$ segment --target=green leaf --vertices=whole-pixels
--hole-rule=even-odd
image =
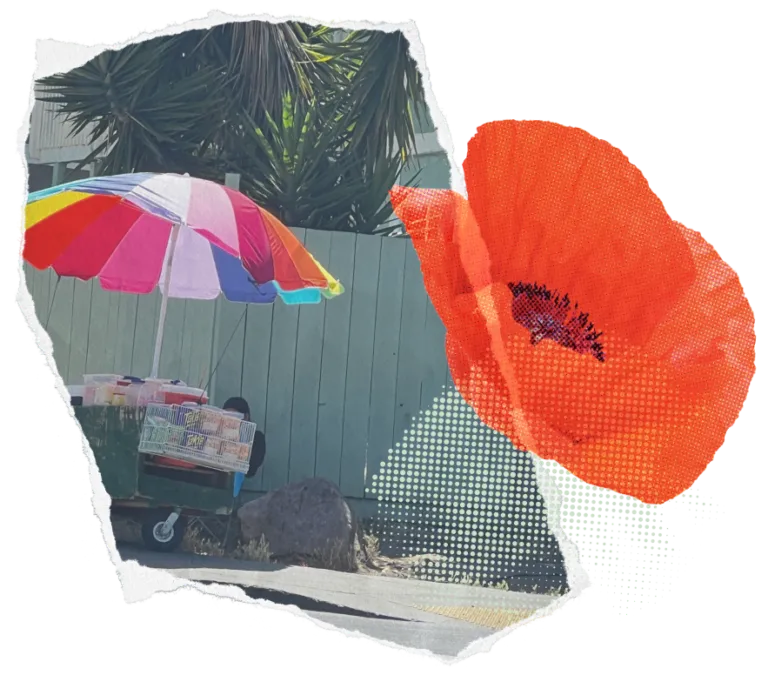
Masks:
[[[239,22],[147,40],[116,51],[106,51],[79,68],[41,80],[38,99],[54,103],[60,114],[72,124],[72,133],[87,132],[96,149],[81,166],[106,153],[100,171],[107,174],[134,171],[177,171],[221,181],[225,171],[239,171],[243,190],[289,225],[381,233],[394,226],[388,195],[415,145],[414,115],[425,108],[420,75],[401,32],[355,31],[345,34],[334,28],[297,23]]]

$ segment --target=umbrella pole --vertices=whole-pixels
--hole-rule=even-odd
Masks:
[[[161,296],[161,305],[155,344],[152,368],[150,378],[157,378],[163,338],[165,320],[167,311],[168,295],[170,286],[171,272],[174,254],[180,226],[179,224],[174,224],[172,230],[168,258],[166,264],[164,281]]]

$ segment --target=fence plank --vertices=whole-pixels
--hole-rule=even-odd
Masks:
[[[33,296],[35,307],[40,324],[45,330],[46,322],[48,317],[49,307],[51,272],[49,269],[42,271],[38,271],[35,277]]]
[[[192,339],[189,351],[189,362],[187,368],[189,385],[195,387],[206,388],[211,377],[211,360],[213,336],[215,303],[207,300],[203,301],[188,300],[185,325],[185,341],[189,333]]]
[[[429,299],[427,303],[423,341],[428,347],[424,349],[421,368],[422,372],[421,401],[421,409],[425,410],[429,408],[437,397],[441,395],[451,380],[445,353],[445,327]]]
[[[424,352],[429,348],[424,342],[428,298],[423,285],[419,259],[412,245],[409,241],[406,247],[403,304],[401,316],[398,354],[393,443],[401,441],[404,432],[421,410],[421,392]]]
[[[37,301],[40,296],[40,288],[42,280],[40,277],[40,273],[31,265],[24,263],[24,280],[25,282],[35,308],[35,313],[37,316],[37,320],[43,323],[37,306]]]
[[[74,278],[60,278],[56,275],[54,279],[51,297],[50,318],[47,329],[53,345],[53,354],[59,374],[65,384],[69,383],[68,376],[71,339],[72,317],[74,294]]]
[[[318,409],[326,304],[324,300],[320,304],[302,306],[299,311],[296,347],[295,384],[293,391],[289,464],[289,482],[296,482],[315,475]],[[305,245],[322,266],[328,268],[331,238],[324,232],[310,230],[306,232]]]
[[[115,359],[114,372],[119,375],[132,375],[131,370],[135,337],[138,296],[134,294],[119,293]]]
[[[72,315],[72,327],[70,341],[70,351],[68,373],[68,384],[80,384],[86,371],[86,364],[91,316],[91,306],[93,282],[83,282],[75,279]]]
[[[35,290],[35,296],[36,304],[39,305],[39,319],[42,326],[45,330],[46,324],[49,320],[51,291],[52,279],[54,275],[51,269],[38,271],[36,275]]]
[[[291,420],[294,386],[296,341],[299,309],[295,306],[287,306],[278,299],[273,309],[272,338],[270,352],[270,360],[265,429],[265,434],[269,441],[269,451],[263,467],[263,479],[262,484],[266,490],[272,490],[284,484],[288,478],[289,467]]]
[[[229,302],[221,296],[216,302],[217,329],[219,334],[218,342],[211,352],[212,373],[215,368],[215,380],[213,391],[209,392],[213,405],[221,406],[228,397],[241,395],[245,328],[246,320],[244,314],[246,308],[245,304]]]
[[[345,293],[326,303],[318,408],[316,453],[315,460],[315,475],[339,484],[341,463],[348,360],[352,289],[355,261],[356,236],[349,233],[334,232],[331,237],[329,265],[327,269],[345,286]]]
[[[106,372],[111,373],[115,373],[115,364],[117,352],[118,332],[119,305],[122,293],[111,291],[108,292],[109,300],[109,305],[108,318],[105,326],[102,330],[101,337],[104,341]]]
[[[165,379],[181,379],[185,381],[182,372],[181,348],[183,335],[184,319],[186,308],[186,300],[175,298],[169,298],[167,308],[159,363],[158,376]]]
[[[272,336],[273,305],[252,305],[247,308],[245,332],[245,348],[242,371],[242,395],[249,404],[252,420],[262,432],[265,430],[270,362],[270,352]],[[263,470],[259,470],[255,476],[246,480],[243,489],[261,490],[263,482]],[[267,454],[271,447],[269,438],[266,442]]]
[[[196,386],[190,373],[192,345],[194,339],[193,326],[194,320],[193,316],[195,309],[194,303],[199,302],[188,298],[185,302],[185,310],[181,333],[181,342],[179,364],[179,373],[178,377],[191,386]]]
[[[295,370],[296,348],[299,308],[295,306],[287,306],[278,298],[274,304],[272,323],[272,338],[270,346],[270,360],[268,380],[268,391],[264,430],[268,443],[268,452],[262,470],[262,485],[264,490],[272,490],[285,484],[288,480],[290,461],[290,442]],[[293,230],[295,234],[303,244],[306,234],[306,230]]]
[[[37,315],[37,308],[35,302],[34,292],[35,284],[35,278],[38,273],[30,264],[25,261],[23,263],[23,283],[29,294],[32,304],[33,310]]]
[[[109,359],[108,338],[108,328],[111,304],[113,300],[117,301],[118,293],[103,290],[98,282],[94,280],[92,291],[88,345],[85,372],[89,374],[99,374],[112,373],[114,366],[114,352]]]
[[[379,271],[382,238],[377,236],[361,236],[356,239],[354,279],[349,291],[352,295],[346,387],[346,395],[344,403],[344,422],[340,476],[340,487],[345,496],[364,497],[366,456],[368,449],[368,428],[370,412],[371,385]]]
[[[370,404],[371,411],[368,432],[368,450],[366,460],[366,486],[370,486],[372,474],[379,470],[380,463],[386,459],[388,451],[393,445],[398,358],[404,286],[405,260],[407,239],[395,239],[382,248],[378,282],[377,308]]]
[[[155,290],[149,294],[143,294],[138,297],[134,341],[131,364],[131,374],[140,377],[149,377],[151,370],[154,348],[154,343],[157,329],[159,310],[159,291]]]

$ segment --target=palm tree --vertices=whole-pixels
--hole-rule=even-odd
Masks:
[[[421,78],[402,32],[344,31],[292,22],[276,24],[255,21],[229,24],[148,40],[117,51],[104,52],[81,67],[43,79],[41,100],[52,102],[71,123],[73,135],[87,128],[96,150],[81,163],[81,167],[102,156],[99,170],[103,175],[137,171],[174,171],[220,180],[225,170],[242,173],[242,189],[289,224],[322,229],[347,229],[364,232],[383,231],[392,214],[387,195],[415,146],[414,120],[425,106]]]

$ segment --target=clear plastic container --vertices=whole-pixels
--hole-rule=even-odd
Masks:
[[[141,407],[144,407],[152,403],[163,403],[162,397],[159,394],[162,384],[156,382],[146,381],[139,391],[139,395],[137,405]]]
[[[130,383],[129,385],[121,387],[121,389],[125,396],[125,404],[129,406],[138,407],[141,394],[145,386],[144,383]]]
[[[184,382],[179,380],[172,380],[153,378],[146,378],[142,387],[139,393],[138,405],[142,407],[152,403],[164,403],[164,396],[163,387],[175,385],[178,386],[186,386]]]
[[[90,399],[91,403],[84,403],[84,405],[105,406],[113,405],[113,399],[117,389],[117,385],[109,383],[102,383],[95,386],[94,385],[92,398]],[[88,388],[85,389],[88,393]]]
[[[113,374],[91,374],[83,376],[84,383],[83,396],[83,406],[102,405],[111,405],[114,392],[117,382],[121,379],[120,376]]]
[[[115,383],[123,378],[122,376],[115,374],[85,374],[83,378],[84,385],[103,383]]]
[[[139,405],[141,397],[146,385],[143,379],[130,376],[126,376],[118,381],[117,386],[113,400],[113,405],[125,405],[135,407]]]

